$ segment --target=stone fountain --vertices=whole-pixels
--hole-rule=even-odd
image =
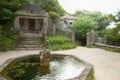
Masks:
[[[92,65],[71,55],[54,54],[50,54],[50,50],[48,49],[44,49],[39,52],[39,54],[30,55],[22,56],[20,57],[7,60],[1,67],[0,65],[0,80],[67,80],[85,80],[90,77],[92,77],[88,74],[91,72],[92,66]],[[53,59],[50,59],[51,58]]]

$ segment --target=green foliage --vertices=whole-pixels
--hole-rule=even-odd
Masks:
[[[76,48],[76,45],[74,43],[68,42],[70,43],[66,43],[62,45],[62,49],[64,50]]]
[[[5,25],[7,23],[12,19],[15,14],[14,13],[19,7],[28,2],[28,0],[1,0],[0,3],[0,23],[1,25]]]
[[[75,22],[73,24],[73,28],[72,28],[75,33],[76,39],[77,40],[79,41],[81,45],[86,45],[86,36],[87,32],[88,32],[95,26],[93,20],[88,16],[79,16]]]
[[[48,12],[52,11],[56,13],[60,16],[63,16],[66,12],[65,11],[60,5],[58,1],[59,0],[34,0],[34,2],[38,4],[39,6],[40,4],[40,8],[41,7],[47,11]]]
[[[106,29],[106,28],[110,23],[110,21],[108,15],[104,14],[100,12],[92,12],[88,14],[93,20],[94,21],[96,26],[95,29],[95,30],[102,31]]]
[[[8,50],[12,47],[11,42],[12,44],[12,40],[10,38],[4,37],[0,40],[0,50],[4,51]]]
[[[60,17],[56,12],[51,11],[47,14],[49,14],[49,16],[53,21],[53,22]]]
[[[95,48],[95,46],[90,44],[88,45],[86,45],[86,47],[91,48]]]
[[[49,37],[45,38],[49,41],[50,45],[51,46],[48,45],[45,47],[49,48],[49,47],[54,50],[57,50],[64,49],[62,50],[67,49],[71,49],[76,47],[77,46],[73,43],[71,41],[68,37],[64,36],[56,35],[58,36]]]
[[[11,27],[14,25],[12,24],[15,16],[14,11],[15,13],[17,9],[24,4],[25,4],[30,0],[0,0],[0,50],[4,51],[8,50],[12,48],[12,44],[14,40],[15,37],[13,32],[11,32]]]
[[[110,23],[110,19],[109,19],[108,15],[104,14],[100,12],[91,12],[84,10],[83,11],[77,10],[74,15],[77,16],[88,16],[92,19],[95,24],[93,28],[95,30],[99,33],[99,36],[103,36],[103,32]]]
[[[120,22],[120,9],[119,11],[114,14],[115,15],[111,14],[109,16],[110,20],[116,23],[119,22]]]
[[[15,40],[17,36],[16,35],[18,34],[14,33],[9,33],[9,34],[4,32],[3,30],[2,32],[2,27],[0,25],[0,51],[5,51],[11,49],[12,49],[13,45],[12,47],[12,44]]]
[[[92,68],[86,79],[87,80],[95,80],[94,73],[94,68]]]
[[[113,15],[111,14],[110,13],[109,17],[111,20],[111,21],[115,22],[116,27],[111,29],[107,29],[105,35],[106,33],[107,44],[109,45],[113,45],[120,46],[120,32],[119,34],[120,28],[120,22],[119,24],[120,20],[120,11],[117,12],[117,13]]]
[[[106,31],[105,35],[107,40],[107,44],[112,45],[120,46],[120,32],[119,34],[120,28],[120,24],[115,25],[118,26],[116,28],[108,29]]]

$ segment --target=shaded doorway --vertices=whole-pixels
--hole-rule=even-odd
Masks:
[[[35,19],[29,19],[29,30],[33,32],[35,29]]]

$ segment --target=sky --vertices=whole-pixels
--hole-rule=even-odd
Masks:
[[[109,13],[107,14],[112,13],[114,13],[119,10],[120,10],[120,0],[58,0],[60,4],[66,11],[70,13],[74,13],[75,11],[79,9],[80,10],[96,11],[100,11],[104,13]]]

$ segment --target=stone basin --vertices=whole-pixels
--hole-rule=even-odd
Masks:
[[[79,58],[73,57],[75,56],[67,55],[55,54],[51,54],[51,56],[50,65],[44,66],[40,66],[39,64],[40,60],[39,59],[39,55],[28,55],[16,58],[10,59],[7,60],[4,64],[0,66],[0,80],[19,80],[23,79],[28,80],[86,80],[86,79],[88,76],[93,66],[87,62]]]

